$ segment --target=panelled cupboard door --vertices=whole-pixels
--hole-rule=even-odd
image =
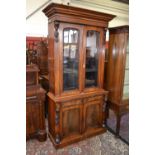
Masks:
[[[81,134],[82,130],[82,104],[78,104],[82,102],[80,100],[76,100],[74,101],[72,101],[64,103],[65,104],[72,104],[72,102],[76,103],[75,104],[75,105],[63,107],[61,111],[60,117],[62,117],[59,119],[63,122],[61,122],[62,126],[61,125],[61,130],[62,136],[61,134],[62,139],[67,137],[70,136],[77,135],[77,136]]]
[[[65,23],[61,23],[60,26],[60,49],[60,69],[61,73],[60,80],[60,88],[61,92],[63,95],[72,94],[76,94],[80,92],[81,90],[81,82],[82,80],[80,79],[82,74],[81,73],[81,65],[82,59],[81,61],[82,55],[82,44],[83,30],[83,26],[79,25],[69,24]]]
[[[103,34],[103,29],[94,27],[86,26],[84,27],[83,48],[83,80],[83,87],[84,91],[91,91],[96,89],[97,88],[102,88],[103,84],[104,65],[104,56],[103,39],[104,35]]]
[[[26,110],[27,108],[26,113],[26,131],[27,135],[33,134],[37,133],[37,131],[39,127],[39,121],[35,121],[39,119],[38,117],[39,115],[39,105],[37,100],[29,100],[31,101],[27,101],[26,106]]]
[[[61,138],[64,139],[68,137],[79,136],[81,136],[82,133],[87,132],[87,134],[96,131],[94,130],[102,127],[102,111],[103,97],[101,96],[95,96],[97,97],[92,97],[86,98],[81,101],[82,100],[78,100],[68,101],[63,103],[63,107],[60,111],[60,124],[61,124],[60,128]],[[74,106],[73,104],[74,102]]]
[[[96,97],[92,97],[84,99],[84,103],[83,114],[85,119],[84,120],[84,130],[85,132],[90,131],[94,129],[99,128],[102,126],[102,98],[103,100],[102,96],[98,96]],[[101,99],[96,99],[98,97]]]

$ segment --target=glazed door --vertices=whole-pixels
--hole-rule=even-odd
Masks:
[[[103,84],[102,85],[103,81],[104,65],[104,54],[103,41],[104,37],[103,33],[103,29],[94,27],[85,27],[84,32],[84,43],[83,47],[84,51],[83,72],[83,83],[84,91],[91,91],[98,88],[102,88]]]
[[[61,91],[62,94],[69,94],[67,93],[74,94],[80,92],[81,88],[81,79],[80,81],[81,74],[81,58],[82,38],[81,40],[83,33],[83,26],[71,24],[62,23],[61,26],[62,33],[61,31],[62,36],[61,49],[60,47],[61,53],[61,62],[60,60],[61,66],[61,79],[60,83]]]

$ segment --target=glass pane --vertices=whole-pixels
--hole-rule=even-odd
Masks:
[[[78,39],[78,34],[77,30],[70,30],[69,33],[69,43],[77,43]]]
[[[129,69],[129,53],[126,53],[126,64],[125,68],[128,69]]]
[[[63,34],[64,38],[63,51],[63,90],[70,90],[77,89],[78,87],[78,74],[79,56],[79,51],[78,47],[79,45],[78,39],[79,31],[75,29],[65,29]]]
[[[127,50],[126,48],[128,54],[129,52],[129,41],[128,39],[127,46]]]
[[[64,43],[68,43],[68,31],[64,31]]]
[[[124,81],[124,85],[128,85],[129,83],[129,70],[125,70],[125,76]]]
[[[125,99],[129,98],[129,44],[128,42],[127,47],[126,59],[125,72],[124,82],[123,95],[123,99]]]
[[[99,32],[95,31],[87,31],[87,35],[86,52],[86,61],[85,78],[85,87],[90,87],[97,86],[98,70],[98,58],[99,42]]]
[[[129,85],[124,85],[123,92],[123,99],[129,98]]]

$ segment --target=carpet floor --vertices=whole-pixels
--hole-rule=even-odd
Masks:
[[[61,149],[56,150],[53,145],[49,138],[44,142],[40,142],[37,140],[33,139],[26,142],[26,154],[29,155],[129,155],[129,146],[120,139],[115,137],[115,135],[108,131],[106,133],[90,138],[87,139],[71,145],[65,147]],[[129,115],[127,112],[127,114],[123,116],[121,120],[120,133],[121,139],[122,137],[125,141],[129,142]],[[115,133],[116,125],[116,118],[113,112],[110,109],[110,116],[107,122],[108,127],[112,129]],[[46,120],[46,125],[48,130],[48,124]]]
[[[119,136],[124,140],[129,143],[129,113],[128,113],[124,115],[123,115],[121,119],[120,126],[120,131]],[[107,122],[107,126],[111,129],[112,129],[112,131],[116,132],[116,117],[113,111],[110,110],[109,120],[108,118]]]
[[[29,155],[129,155],[129,146],[126,144],[121,140],[115,137],[111,132],[107,131],[106,133],[96,136],[92,138],[87,139],[71,145],[65,147],[61,149],[56,150],[48,137],[45,142],[40,142],[36,140],[31,140],[27,141],[26,146],[26,154]]]
[[[129,146],[120,139],[115,137],[115,135],[108,131],[106,133],[90,138],[87,139],[71,145],[65,147],[61,149],[56,150],[53,145],[49,138],[44,142],[40,142],[34,139],[30,140],[26,142],[26,154],[29,155],[129,155]],[[128,114],[124,116],[121,121],[121,129],[120,134],[126,138],[128,141]],[[114,130],[115,126],[115,120],[114,116],[112,112],[110,112],[110,117],[108,121],[109,126],[111,126]]]

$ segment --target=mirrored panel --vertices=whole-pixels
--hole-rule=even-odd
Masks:
[[[99,44],[99,32],[91,30],[90,30],[88,31],[87,32],[86,52],[86,56],[85,73],[85,87],[92,87],[97,86],[98,72],[98,60]]]
[[[79,31],[76,29],[70,29],[66,28],[68,29],[64,29],[63,36],[63,90],[70,90],[77,89],[78,87],[78,75],[79,57]]]

